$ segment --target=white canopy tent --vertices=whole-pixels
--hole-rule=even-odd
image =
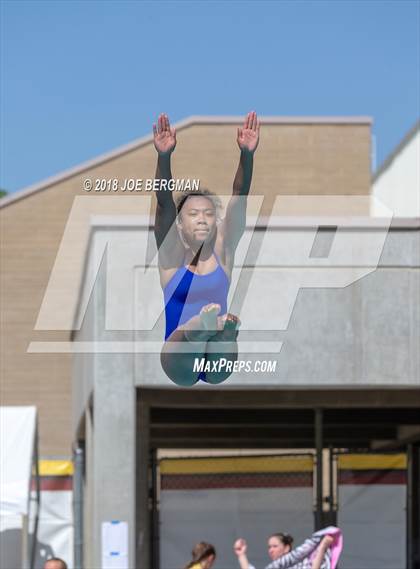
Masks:
[[[33,566],[37,527],[39,499],[37,435],[37,416],[35,407],[17,407],[0,407],[0,567],[29,569]],[[35,512],[31,506],[31,485],[34,471],[37,483],[37,506]],[[30,522],[33,522],[32,535],[33,533],[32,547],[30,552],[29,531]]]

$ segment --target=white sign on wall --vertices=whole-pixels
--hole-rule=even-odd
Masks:
[[[128,526],[127,522],[114,520],[112,521],[102,523],[102,569],[128,569]]]

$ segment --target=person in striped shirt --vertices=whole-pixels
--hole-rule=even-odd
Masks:
[[[335,539],[327,533],[329,529],[336,531],[336,528],[330,527],[315,533],[302,544],[292,550],[293,540],[291,536],[282,533],[274,534],[268,539],[268,552],[272,562],[264,569],[333,569],[331,562],[331,553],[330,548]],[[237,557],[241,569],[256,569],[249,562],[247,556],[247,544],[245,540],[241,538],[234,543],[234,550]]]

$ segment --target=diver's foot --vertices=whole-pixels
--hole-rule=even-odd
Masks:
[[[212,339],[212,340],[224,342],[229,342],[236,341],[238,334],[238,330],[241,324],[240,318],[230,313],[228,313],[218,318],[218,326],[220,330]]]
[[[206,341],[221,330],[221,325],[219,322],[218,315],[221,309],[220,304],[213,303],[206,305],[202,308],[198,317],[194,317],[190,322],[190,326],[184,326],[183,328],[185,337],[191,342],[199,342]]]
[[[215,334],[221,329],[219,323],[218,314],[220,313],[221,307],[219,304],[212,303],[203,307],[200,312],[200,320],[202,327],[202,329],[211,332]]]

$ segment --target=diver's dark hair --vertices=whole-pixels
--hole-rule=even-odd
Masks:
[[[292,548],[294,539],[291,535],[284,533],[281,532],[273,534],[269,537],[275,537],[281,541],[285,546],[290,546],[290,548]]]
[[[179,192],[180,196],[175,199],[177,214],[179,215],[182,208],[186,201],[189,197],[200,196],[207,198],[212,202],[216,211],[216,216],[219,220],[222,208],[222,203],[220,198],[208,189],[192,190],[193,189],[182,192]]]
[[[189,569],[195,565],[195,564],[199,563],[204,560],[211,555],[216,556],[216,551],[214,546],[208,543],[204,542],[198,542],[194,547],[192,551],[192,558],[190,562],[186,565],[185,569]]]

